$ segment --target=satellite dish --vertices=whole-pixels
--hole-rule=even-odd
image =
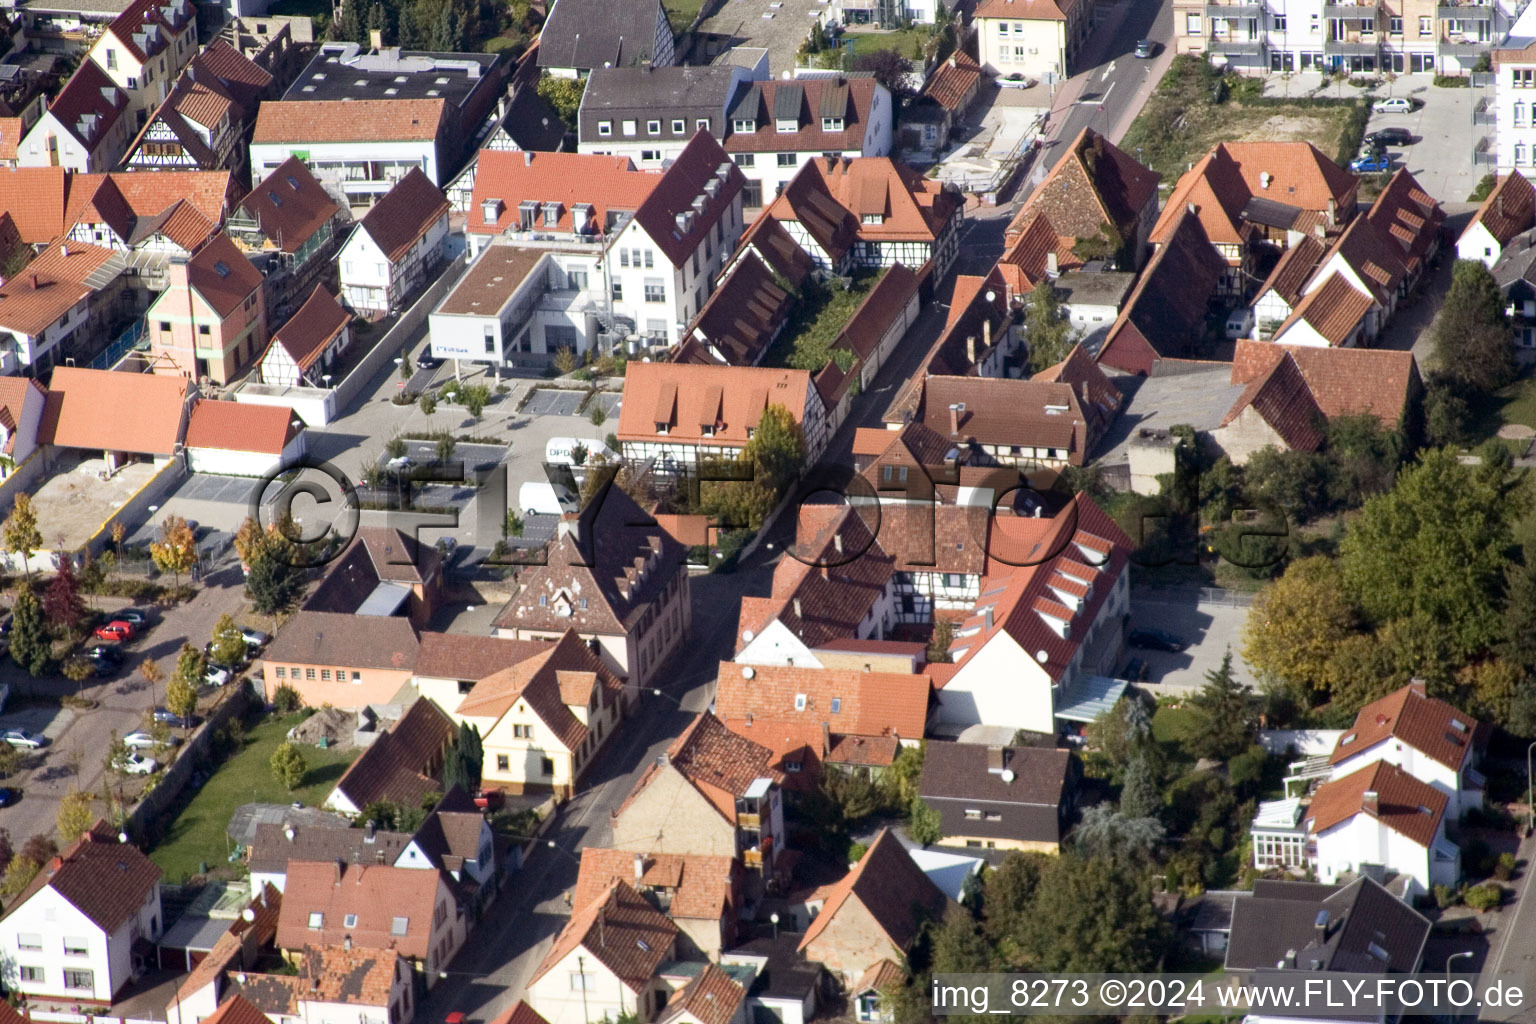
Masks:
[[[1049,655],[1047,651],[1043,649],[1036,652],[1036,660],[1041,664],[1046,664],[1049,659]]]
[[[742,636],[743,640],[749,643],[753,640],[755,635],[753,630],[748,629],[748,630],[743,631]]]
[[[743,666],[741,673],[744,679],[750,680],[755,677],[755,669],[751,666]]]
[[[241,918],[248,923],[254,922],[256,916],[254,910],[248,907],[242,911]]]
[[[120,831],[118,835],[118,840],[121,844],[125,844],[129,842],[129,837],[126,831]]]
[[[1015,773],[1010,769],[1004,769],[1001,773],[1001,779],[1006,784],[1011,784],[1015,779]]]

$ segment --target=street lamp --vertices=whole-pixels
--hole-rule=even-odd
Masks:
[[[1536,783],[1533,783],[1532,772],[1532,754],[1536,749],[1536,742],[1532,742],[1528,748],[1527,754],[1528,766],[1528,826],[1527,835],[1536,830],[1536,800],[1531,799],[1536,789]]]
[[[1455,953],[1447,957],[1445,970],[1447,983],[1448,985],[1450,981],[1451,971],[1451,964],[1456,960],[1462,958],[1470,958],[1475,955],[1473,951],[1464,951]]]

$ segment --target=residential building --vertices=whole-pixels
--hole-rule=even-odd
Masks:
[[[1077,333],[1079,345],[1087,350],[1096,349],[1118,318],[1135,286],[1137,276],[1131,273],[1105,270],[1098,264],[1084,269],[1063,272],[1051,283],[1061,309]]]
[[[1529,362],[1536,343],[1536,227],[1514,237],[1492,270],[1505,300],[1505,308],[1515,332],[1517,355],[1522,362]]]
[[[819,1004],[819,997],[828,980],[822,966],[802,957],[797,949],[799,935],[781,931],[775,936],[761,936],[745,941],[722,955],[721,962],[725,967],[742,966],[754,970],[756,974],[749,987],[747,1004],[751,1013],[770,1013],[786,1024],[804,1024],[815,1017]]]
[[[1245,465],[1254,453],[1266,448],[1311,452],[1321,448],[1325,438],[1326,420],[1294,358],[1287,351],[1265,372],[1251,381],[1211,435],[1212,442],[1236,465]]]
[[[126,151],[135,129],[128,94],[116,86],[106,72],[88,60],[80,66],[23,138],[17,150],[16,160],[19,167],[60,167],[79,172],[104,172],[116,167]]]
[[[360,527],[348,547],[329,566],[326,576],[302,606],[304,610],[378,616],[403,614],[418,628],[424,625],[442,599],[442,556],[434,546],[423,544],[414,536],[393,527]]]
[[[755,366],[761,361],[778,337],[790,314],[794,299],[780,284],[773,271],[749,250],[731,264],[684,333],[684,340],[674,354],[674,361],[739,366]]]
[[[823,157],[885,157],[892,153],[894,111],[889,90],[869,76],[854,75],[777,81],[769,80],[736,84],[729,105],[724,148],[747,178],[744,206],[756,208],[780,194],[802,166]]]
[[[252,887],[259,891],[269,884],[278,894],[285,890],[289,862],[343,862],[355,865],[372,864],[395,864],[412,840],[412,834],[382,830],[375,827],[353,828],[343,822],[330,826],[263,822],[256,825],[255,838],[246,851],[246,865],[250,873]]]
[[[412,169],[370,209],[343,245],[337,258],[340,269],[341,299],[349,308],[362,313],[383,314],[403,308],[444,260],[450,208],[441,191],[418,169]]]
[[[164,922],[159,893],[161,870],[133,845],[118,840],[116,833],[101,821],[41,868],[28,885],[9,902],[0,921],[0,941],[9,952],[3,970],[7,988],[35,1000],[51,1000],[105,1008],[125,986],[155,965],[146,961],[143,945],[159,940]]]
[[[1399,168],[1372,204],[1366,216],[1390,240],[1406,270],[1403,290],[1412,289],[1422,277],[1424,271],[1438,254],[1447,216],[1438,202],[1429,195],[1406,168]]]
[[[485,813],[461,787],[453,786],[433,807],[411,840],[400,853],[395,863],[396,867],[445,872],[467,897],[475,913],[482,910],[495,896],[500,867],[495,848],[495,838]]]
[[[1009,299],[1005,276],[997,265],[985,276],[957,275],[944,329],[931,347],[917,374],[912,376],[885,414],[889,418],[916,411],[924,375],[989,378],[1017,378],[1022,374],[1027,360],[1027,346],[1024,331],[1016,329],[1017,314]]]
[[[64,204],[62,231],[72,239],[138,254],[136,271],[144,287],[156,292],[164,288],[164,261],[171,257],[186,257],[217,230],[241,193],[241,186],[228,171],[165,170],[156,174],[114,173],[103,175],[64,175],[62,181],[51,181],[43,186],[49,194],[59,187]],[[18,185],[28,184],[26,177],[16,180]]]
[[[940,815],[941,846],[1056,853],[1073,814],[1079,770],[1067,749],[995,746],[931,740],[926,744],[919,793],[925,804]]]
[[[572,915],[528,983],[528,1005],[551,1024],[572,1024],[591,1019],[590,1014],[633,1015],[640,1021],[651,1021],[666,999],[666,991],[656,973],[664,962],[674,959],[678,929],[672,921],[651,906],[624,881],[615,881],[602,896]]]
[[[557,77],[587,77],[594,69],[635,67],[648,62],[652,67],[667,67],[674,63],[674,33],[662,4],[657,0],[618,5],[596,0],[561,0],[552,6],[539,38],[538,67]]]
[[[627,686],[649,688],[665,663],[683,644],[691,626],[690,590],[684,548],[658,527],[642,525],[647,519],[634,500],[619,488],[609,487],[601,501],[590,501],[574,519],[561,520],[556,537],[549,543],[545,563],[523,569],[520,589],[492,622],[497,635],[517,640],[558,639],[571,630],[594,646],[608,670],[623,678]]]
[[[335,295],[323,283],[316,286],[309,299],[280,327],[272,334],[270,343],[261,357],[259,371],[263,383],[291,387],[330,388],[333,370],[351,342],[351,323],[354,318],[337,300]]]
[[[806,446],[806,464],[815,463],[825,443],[824,412],[808,371],[743,366],[695,365],[676,363],[637,363],[625,373],[625,402],[621,405],[617,435],[624,457],[633,461],[656,459],[656,469],[666,474],[695,469],[700,462],[714,456],[735,456],[745,447],[769,406],[783,407],[800,427]]]
[[[176,169],[227,170],[248,181],[245,141],[254,121],[257,106],[272,88],[273,76],[221,38],[196,55],[129,146],[122,166],[133,171]]]
[[[191,1024],[200,1020],[223,1021],[227,1024],[262,1024],[259,1013],[228,991],[232,980],[227,972],[253,968],[260,953],[273,947],[279,913],[280,892],[268,885],[254,885],[256,894],[213,943],[212,948],[194,963],[187,959],[188,972],[172,992],[165,1007],[166,1020],[171,1024]],[[228,1010],[242,1003],[246,1009],[233,1017]]]
[[[565,145],[567,128],[553,108],[538,93],[539,71],[537,65],[540,41],[536,37],[518,59],[510,79],[509,94],[498,101],[495,124],[479,143],[481,152],[555,152]],[[455,212],[468,211],[478,171],[479,154],[477,152],[444,190]]]
[[[738,858],[748,873],[746,885],[749,898],[756,898],[780,870],[774,859],[783,848],[785,834],[781,789],[784,775],[771,766],[775,756],[768,748],[729,731],[712,713],[702,712],[658,759],[647,767],[629,795],[612,814],[612,848],[643,853]]]
[[[850,994],[853,998],[855,1019],[862,1024],[890,1024],[894,1019],[894,1011],[880,1007],[882,996],[898,986],[905,984],[907,975],[905,969],[892,960],[882,959],[868,969],[850,988]]]
[[[1426,694],[1423,683],[1412,683],[1364,707],[1358,712],[1353,727],[1340,738],[1329,760],[1335,778],[1342,778],[1377,761],[1387,761],[1445,795],[1448,812],[1454,820],[1469,810],[1482,808],[1486,779],[1476,766],[1487,732],[1475,719]]]
[[[355,614],[300,610],[280,631],[264,655],[269,700],[279,687],[287,686],[298,693],[307,707],[329,706],[357,711],[372,704],[393,704],[399,691],[410,683],[420,642],[408,618],[392,615]]]
[[[1524,174],[1507,173],[1499,177],[1494,187],[1463,231],[1456,244],[1457,259],[1480,261],[1492,271],[1499,262],[1506,248],[1515,237],[1523,234],[1536,225],[1536,189]]]
[[[200,399],[193,404],[184,441],[188,471],[231,476],[262,478],[298,464],[306,449],[307,441],[302,422],[286,407]]]
[[[1230,937],[1224,954],[1227,971],[1258,971],[1278,968],[1380,974],[1407,974],[1419,971],[1432,925],[1410,905],[1368,876],[1340,886],[1292,881],[1256,880],[1251,893],[1239,893],[1231,903]]]
[[[1377,865],[1411,878],[1410,891],[1415,894],[1429,893],[1435,885],[1456,885],[1460,878],[1460,852],[1445,835],[1447,795],[1387,760],[1378,760],[1319,785],[1304,815],[1308,834],[1308,856],[1320,879],[1330,883],[1346,872],[1364,872],[1366,865]]]
[[[144,124],[149,112],[160,106],[182,70],[198,51],[195,5],[186,0],[133,0],[90,46],[87,59],[107,75],[112,83],[128,95],[133,133]]]
[[[952,128],[962,122],[978,94],[983,76],[982,70],[973,58],[962,50],[958,50],[929,75],[917,99],[903,109],[898,130],[900,148],[936,157],[947,149]]]
[[[1090,127],[1080,132],[1013,219],[1006,235],[1010,242],[1022,235],[1034,217],[1043,213],[1060,236],[1071,239],[1070,245],[1080,261],[1105,260],[1121,271],[1134,271],[1142,266],[1148,253],[1152,231],[1158,220],[1159,174],[1144,166]]]
[[[450,713],[480,680],[508,666],[517,664],[548,649],[548,642],[541,640],[519,641],[490,636],[425,631],[420,634],[413,683],[421,696],[436,702],[441,709]]]
[[[1495,106],[1494,169],[1499,174],[1517,172],[1529,178],[1536,172],[1531,169],[1536,165],[1536,92],[1530,91],[1536,88],[1536,13],[1528,6],[1519,16],[1503,45],[1492,50],[1492,61],[1496,77],[1494,99]]]
[[[339,945],[307,944],[295,958],[297,974],[265,974],[247,971],[240,974],[239,995],[235,997],[259,1010],[270,1024],[297,1024],[345,1016],[349,1021],[355,1018],[359,1024],[409,1024],[414,1015],[411,962],[392,949],[353,945],[349,938]]]
[[[901,963],[917,937],[923,921],[941,919],[950,902],[914,862],[897,837],[883,828],[860,860],[844,878],[826,889],[822,906],[802,936],[798,949],[806,958],[823,964],[828,971],[850,983],[884,960]]]
[[[484,676],[450,711],[454,720],[478,728],[483,749],[482,785],[515,793],[551,791],[563,798],[573,794],[581,778],[623,717],[627,703],[622,682],[574,631],[566,631],[555,643],[543,643],[544,651]],[[573,609],[579,598],[565,597]]]
[[[714,710],[726,727],[774,751],[789,786],[802,789],[814,788],[824,770],[841,770],[867,778],[877,777],[892,764],[902,748],[920,745],[929,719],[932,681],[929,675],[785,665],[752,665],[726,661],[719,665]]]
[[[444,872],[371,864],[348,864],[329,862],[289,862],[275,942],[290,961],[300,960],[308,946],[347,944],[358,950],[391,951],[410,961],[423,976],[428,990],[437,983],[440,969],[449,963],[465,941],[470,925],[451,880]]]
[[[742,194],[746,179],[710,134],[702,131],[696,133],[636,209],[633,217],[616,231],[604,248],[604,276],[611,299],[611,313],[634,324],[636,332],[670,346],[681,342],[686,326],[703,307],[724,264],[735,249],[744,225]]]
[[[176,456],[181,445],[196,387],[186,378],[56,366],[50,379],[39,435],[41,444],[103,452],[110,473],[129,461],[146,458],[163,465]]]
[[[587,80],[577,118],[578,153],[629,157],[641,170],[662,169],[664,161],[677,158],[697,133],[706,132],[717,140],[727,138],[733,101],[754,81],[754,70],[734,64],[671,67],[641,64],[627,64],[595,68]]]
[[[146,314],[153,372],[175,374],[225,385],[240,376],[267,344],[267,326],[263,275],[223,231],[214,234],[186,259],[170,259],[168,287],[155,298]]]
[[[33,379],[13,375],[0,377],[0,456],[0,480],[5,479],[19,466],[28,460],[38,448],[47,391]]]
[[[676,925],[679,958],[718,961],[722,950],[734,945],[741,906],[741,868],[731,857],[641,853],[623,850],[586,847],[581,850],[580,869],[572,901],[572,910],[578,913],[594,902],[603,899],[615,882],[624,881]]]
[[[1093,6],[1085,0],[983,0],[976,8],[973,17],[977,30],[980,63],[989,73],[1033,79],[1051,83],[1065,80],[1075,70],[1072,62],[1092,26]]]
[[[38,375],[71,359],[87,360],[94,357],[110,336],[111,325],[124,319],[130,311],[123,302],[123,275],[128,267],[121,255],[107,248],[76,242],[58,242],[28,264],[24,271],[0,285],[0,370],[9,375],[23,372]]]
[[[382,732],[346,770],[324,802],[323,807],[354,817],[370,804],[383,800],[393,801],[404,806],[420,806],[423,797],[443,790],[438,780],[447,747],[458,737],[458,726],[431,701],[417,700],[388,731]]]
[[[675,992],[657,1016],[657,1024],[749,1024],[749,1006],[744,982],[751,981],[751,972],[740,970],[732,971],[715,964],[707,964]]]
[[[521,244],[542,242],[577,250],[584,242],[596,246],[608,240],[633,214],[659,181],[659,174],[638,172],[629,158],[552,152],[483,150],[477,158],[477,170],[465,230],[471,252],[480,252],[498,236],[505,236]],[[601,253],[593,252],[591,261],[594,267]]]
[[[942,722],[1003,725],[1056,736],[1067,723],[1092,721],[1124,688],[1105,676],[1121,652],[1129,589],[1128,561],[1132,543],[1092,500],[1081,494],[1050,518],[998,517],[993,522],[986,577],[971,615],[955,632],[950,651],[956,669],[938,694]]]
[[[269,322],[281,324],[312,295],[317,285],[332,274],[333,260],[349,215],[296,157],[284,162],[257,184],[229,217],[227,228],[232,238],[266,276],[266,305]]]

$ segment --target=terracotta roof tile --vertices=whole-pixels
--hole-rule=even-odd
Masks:
[[[525,701],[567,751],[576,751],[586,739],[589,730],[570,708],[561,676],[575,671],[592,677],[586,692],[600,680],[609,697],[602,703],[607,704],[621,685],[574,630],[568,630],[556,644],[544,644],[543,652],[482,678],[460,702],[454,712],[456,716],[500,719],[516,702]],[[586,705],[588,697],[584,694],[579,704]]]
[[[265,654],[265,660],[271,664],[330,665],[358,668],[411,671],[415,663],[418,646],[416,634],[409,620],[399,616],[358,615],[302,610],[286,623]]]
[[[832,349],[844,348],[852,351],[862,362],[874,354],[881,340],[904,313],[906,307],[919,289],[919,280],[912,270],[899,261],[883,270],[879,279],[864,298],[833,344]]]
[[[10,163],[17,160],[19,146],[27,127],[25,119],[18,117],[0,117],[0,161]]]
[[[227,234],[220,232],[210,238],[187,261],[188,283],[221,318],[227,318],[239,311],[248,298],[262,287],[263,275],[230,239]]]
[[[783,325],[790,311],[790,295],[779,287],[773,273],[753,251],[747,251],[718,284],[685,333],[690,341],[703,342],[720,353],[729,365],[750,366],[759,362]],[[690,361],[675,357],[672,361]]]
[[[388,1007],[397,978],[409,983],[409,969],[398,954],[356,945],[350,948],[344,945],[305,946],[300,960],[298,977],[305,1001],[365,1007]]]
[[[127,96],[94,61],[86,60],[79,67],[48,106],[48,112],[88,153],[94,152],[108,136],[112,127],[126,114],[129,102]]]
[[[1514,172],[1501,177],[1463,232],[1463,236],[1477,224],[1481,224],[1503,246],[1516,235],[1536,225],[1536,189],[1522,173]]]
[[[100,182],[109,178],[127,201],[136,217],[155,217],[183,200],[189,201],[202,216],[216,225],[223,222],[227,210],[231,208],[233,195],[238,186],[230,172],[201,170],[187,171],[164,170],[151,173],[135,172],[104,175],[75,175],[70,193],[71,207],[82,198],[92,195]],[[73,224],[72,214],[65,214]]]
[[[469,681],[482,679],[507,666],[522,662],[533,656],[548,651],[548,641],[516,640],[482,635],[422,632],[415,668],[416,677],[453,679]]]
[[[973,58],[962,50],[955,53],[932,73],[924,85],[921,95],[931,98],[941,106],[952,112],[963,111],[975,97],[980,83],[982,72],[980,67]]]
[[[275,143],[375,142],[432,141],[443,132],[450,109],[447,99],[331,100],[269,100],[260,104],[251,144]]]
[[[700,714],[668,748],[666,766],[684,776],[728,821],[735,822],[735,799],[744,795],[754,781],[762,777],[782,785],[785,775],[772,765],[776,759],[772,750],[732,732],[713,714],[707,711]],[[654,763],[647,768],[613,816],[618,817],[657,776],[664,766]]]
[[[185,444],[187,448],[208,448],[234,451],[257,452],[278,456],[284,452],[288,444],[302,429],[302,424],[294,427],[294,415],[289,408],[281,406],[262,406],[236,402],[199,399],[194,403],[186,434]]]
[[[1083,129],[1072,141],[1065,154],[1030,196],[1008,230],[1012,233],[1022,228],[1034,211],[1045,212],[1059,232],[1074,239],[1098,237],[1104,224],[1110,224],[1121,235],[1129,238],[1141,212],[1156,193],[1160,175],[1144,166],[1093,129]]]
[[[1078,390],[1069,384],[1029,379],[955,377],[935,375],[925,379],[920,416],[929,429],[955,443],[971,440],[985,446],[1005,446],[1054,449],[1066,452],[1071,465],[1083,465],[1096,440],[1103,418],[1096,416],[1093,430],[1078,398]],[[958,419],[958,433],[951,430],[951,405],[963,405],[963,411],[953,415]]]
[[[1028,207],[1020,211],[1008,228],[1007,246],[999,262],[999,268],[1012,271],[1005,278],[1013,295],[1026,295],[1049,276],[1051,254],[1055,254],[1057,273],[1080,267],[1083,261],[1071,252],[1072,241],[1060,235],[1044,209],[1037,207]]]
[[[1271,290],[1289,306],[1294,307],[1303,294],[1303,289],[1329,251],[1328,247],[1313,235],[1305,235],[1295,244],[1286,249],[1279,258],[1269,276],[1259,290],[1258,295],[1263,295]]]
[[[738,246],[738,253],[753,252],[766,262],[774,271],[787,279],[796,288],[814,268],[813,260],[791,237],[782,222],[772,217],[758,216],[743,234]]]
[[[1287,355],[1273,365],[1267,373],[1253,380],[1227,413],[1221,423],[1223,428],[1235,421],[1242,412],[1251,408],[1278,434],[1289,450],[1316,451],[1324,440],[1323,415],[1314,401],[1304,378],[1294,360]]]
[[[10,901],[0,919],[13,913],[44,888],[50,888],[86,918],[109,935],[138,913],[159,882],[162,871],[135,846],[119,842],[115,831],[99,820],[88,832],[42,868],[24,890]]]
[[[1446,795],[1388,762],[1379,760],[1345,777],[1326,782],[1318,787],[1304,816],[1310,834],[1317,835],[1360,814],[1368,814],[1421,847],[1428,847],[1433,843],[1447,804]],[[1371,811],[1366,795],[1369,791],[1376,793],[1376,811]]]
[[[457,735],[456,724],[430,700],[417,700],[393,727],[375,740],[345,771],[335,787],[359,809],[378,800],[391,800],[415,807],[425,794],[441,791],[435,775],[440,768],[444,751]]]
[[[1232,379],[1233,384],[1246,384],[1262,374],[1288,352],[1305,378],[1319,408],[1326,417],[1364,413],[1374,414],[1389,428],[1396,429],[1411,398],[1422,385],[1412,352],[1354,348],[1322,348],[1311,346],[1287,345],[1241,339],[1237,342]]]
[[[1326,282],[1310,291],[1297,303],[1289,317],[1276,330],[1272,340],[1283,344],[1287,334],[1298,322],[1305,322],[1331,345],[1342,345],[1351,338],[1368,313],[1377,304],[1371,296],[1361,292],[1342,273],[1332,272]]]
[[[702,443],[740,447],[746,445],[748,428],[755,428],[769,405],[784,406],[796,423],[804,423],[810,380],[807,371],[761,367],[705,366],[662,363],[638,363],[626,373],[617,437],[622,441],[652,441],[661,436],[656,430],[657,423],[668,424],[667,443]],[[706,440],[700,428],[711,427],[713,434]]]
[[[887,829],[882,829],[856,866],[831,888],[821,911],[810,924],[797,948],[810,958],[815,959],[814,944],[846,905],[861,903],[887,939],[898,949],[906,951],[916,938],[922,919],[939,917],[949,901],[915,863],[897,838]]]
[[[304,163],[296,158],[290,158],[278,166],[241,201],[241,208],[257,221],[263,234],[282,251],[292,253],[299,251],[320,228],[339,213],[339,206],[313,176]],[[157,177],[166,172],[156,172],[150,177]]]
[[[559,217],[553,230],[564,233],[574,230],[574,208],[587,203],[594,208],[592,223],[597,232],[605,230],[611,210],[633,213],[660,180],[660,174],[637,171],[628,157],[548,152],[482,150],[478,155],[474,189],[466,229],[475,234],[496,234],[519,225],[519,204],[526,201],[559,204]],[[488,221],[485,216],[486,203],[494,202],[495,218]],[[543,225],[542,212],[539,221],[540,230],[551,230]]]
[[[882,959],[868,969],[849,991],[855,995],[884,992],[894,987],[905,983],[907,972],[900,966],[888,959]]]
[[[345,310],[322,281],[308,299],[272,337],[270,345],[283,347],[301,372],[308,370],[332,342],[352,321],[353,315]]]
[[[429,956],[435,912],[445,876],[439,871],[376,865],[344,865],[333,862],[292,861],[288,865],[276,943],[283,950],[300,950],[317,943],[339,945],[349,934],[356,950],[392,950],[403,956],[424,960]],[[309,927],[314,914],[320,914],[319,927]],[[396,934],[395,922],[403,920],[403,934]],[[350,928],[345,922],[350,914],[356,921]]]
[[[204,1019],[204,1024],[270,1024],[270,1020],[263,1011],[259,1009],[241,995],[237,994],[222,1003],[212,1014]]]
[[[634,993],[648,984],[662,963],[669,959],[676,942],[678,928],[666,917],[655,910],[624,881],[615,881],[605,894],[574,914],[556,938],[551,949],[529,982],[534,985],[546,973],[577,949],[583,949],[619,978]]]
[[[1343,735],[1330,756],[1330,764],[1336,765],[1374,747],[1389,738],[1394,738],[1453,771],[1459,771],[1473,747],[1479,722],[1438,699],[1428,697],[1420,686],[1410,684],[1362,708],[1358,713],[1352,728]]]
[[[167,48],[172,41],[194,27],[195,15],[192,5],[182,0],[133,0],[106,28],[140,64]]]
[[[750,116],[756,121],[756,131],[750,132],[730,131],[723,146],[728,153],[793,151],[824,153],[862,150],[871,110],[878,84],[872,77],[839,77],[797,79],[790,82],[765,81],[747,84],[747,97],[756,97],[757,109],[744,114],[740,101],[734,98],[730,112],[733,120]],[[791,134],[778,132],[775,100],[795,89],[799,90],[797,130]],[[825,97],[830,100],[843,96],[844,126],[842,130],[823,130],[821,110]]]
[[[732,731],[755,739],[755,729],[772,732],[778,722],[809,722],[818,730],[824,726],[841,735],[892,736],[916,741],[923,736],[928,716],[931,684],[927,676],[884,672],[763,665],[746,666],[723,660],[718,669],[715,712]]]
[[[670,895],[665,913],[673,919],[694,919],[717,922],[737,903],[739,882],[738,869],[733,858],[722,856],[696,856],[676,854],[639,853],[625,850],[586,847],[581,852],[580,870],[572,901],[572,911],[579,912],[593,902],[604,898],[613,882],[624,881],[641,889],[662,889]],[[637,859],[641,863],[640,875],[635,874]]]
[[[1399,245],[1401,256],[1410,273],[1416,273],[1438,245],[1446,216],[1439,203],[1427,194],[1406,168],[1400,168],[1372,204],[1366,216]]]
[[[1070,10],[1085,0],[981,0],[973,17],[980,18],[997,18],[1052,21],[1066,21]]]
[[[450,209],[447,199],[419,167],[414,167],[369,210],[360,223],[360,227],[369,234],[390,261],[397,261]]]
[[[488,1024],[550,1024],[540,1015],[524,1000],[521,1000],[491,1020]]]
[[[39,437],[43,442],[74,448],[123,451],[172,456],[181,437],[183,418],[191,385],[185,377],[128,373],[70,367],[56,367],[53,373]]]
[[[67,169],[58,167],[0,169],[0,207],[13,217],[23,241],[29,244],[39,244],[49,242],[66,232],[65,211],[74,176]]]
[[[122,258],[112,250],[90,244],[70,241],[52,245],[42,254],[31,261],[21,273],[13,276],[0,285],[0,326],[21,334],[36,336],[68,314],[75,306],[115,279],[125,267]]]
[[[675,993],[658,1015],[656,1024],[666,1024],[686,1018],[699,1024],[730,1024],[737,1016],[746,995],[745,989],[719,966],[711,963]]]

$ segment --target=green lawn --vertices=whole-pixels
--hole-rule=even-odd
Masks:
[[[816,373],[825,367],[830,354],[829,349],[884,271],[877,273],[864,272],[853,276],[851,287],[816,285],[809,279],[802,285],[799,296],[779,338],[763,360],[763,365],[801,369]]]
[[[679,36],[688,31],[704,5],[705,0],[666,0],[664,6],[670,26],[675,36]]]
[[[1153,738],[1164,751],[1169,764],[1176,769],[1171,775],[1179,774],[1184,768],[1193,766],[1195,759],[1187,752],[1185,745],[1189,732],[1193,712],[1186,706],[1176,708],[1160,703],[1152,719]]]
[[[880,50],[894,49],[904,57],[914,60],[914,53],[921,53],[920,48],[932,33],[921,26],[913,29],[883,32],[848,31],[842,39],[852,40],[852,49],[855,57]]]
[[[149,855],[164,871],[167,882],[176,882],[200,871],[204,861],[211,867],[225,863],[233,847],[225,831],[236,807],[251,802],[287,803],[300,800],[307,806],[318,806],[359,751],[335,751],[306,746],[301,749],[309,768],[302,787],[290,793],[273,776],[268,765],[271,754],[284,739],[286,732],[305,718],[302,714],[269,717],[247,732],[243,748],[224,762],[169,826],[165,835]]]
[[[1507,425],[1522,425],[1536,429],[1536,374],[1527,368],[1515,382],[1498,391],[1484,404],[1475,409],[1479,422],[1476,432],[1479,436],[1493,437],[1500,427]]]

